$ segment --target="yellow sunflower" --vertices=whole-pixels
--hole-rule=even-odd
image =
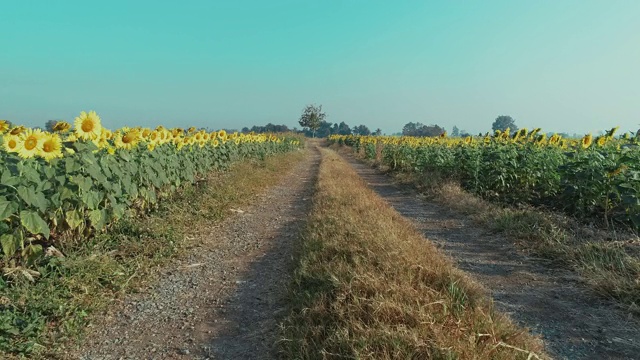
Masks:
[[[8,134],[3,136],[3,145],[5,150],[10,153],[15,152],[19,152],[19,150],[22,146],[23,145],[21,140],[19,136],[15,135]]]
[[[132,149],[137,143],[139,139],[139,133],[135,130],[129,130],[125,132],[118,132],[115,136],[115,145],[117,148]]]
[[[67,123],[69,122],[61,121],[59,121],[54,125],[53,130],[55,132],[65,133],[71,129],[71,124]]]
[[[42,150],[43,146],[43,142],[45,134],[39,129],[28,129],[20,135],[20,139],[23,145],[18,150],[19,155],[23,158],[30,158],[40,154]]]
[[[586,134],[581,140],[581,144],[582,148],[587,148],[592,144],[593,140],[593,138],[591,134]]]
[[[62,140],[58,134],[45,134],[44,136],[42,150],[41,155],[45,160],[49,161],[53,159],[62,157],[63,155],[62,150],[61,152],[62,146]]]
[[[226,139],[226,131],[224,130],[219,130],[218,133],[218,137],[222,139]]]
[[[10,131],[10,134],[13,135],[19,135],[23,133],[26,129],[24,126],[15,126],[17,127],[13,127]]]
[[[160,140],[160,132],[156,130],[154,130],[154,131],[150,133],[148,137],[148,141],[153,144],[157,144]]]
[[[5,120],[0,120],[0,134],[3,134],[8,131],[8,130],[10,126],[9,122]]]
[[[607,141],[607,137],[605,136],[599,136],[596,141],[597,145],[601,147],[605,146]]]
[[[75,118],[74,124],[75,128],[75,132],[78,138],[86,140],[92,140],[96,139],[100,136],[102,129],[100,117],[96,113],[95,111],[91,111],[87,113],[83,111],[80,116]]]

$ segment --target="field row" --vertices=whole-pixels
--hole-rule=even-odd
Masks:
[[[212,132],[194,129],[168,129],[160,126],[155,129],[126,127],[113,131],[104,128],[96,112],[82,112],[72,125],[65,122],[56,123],[53,133],[19,126],[12,127],[6,122],[0,121],[3,149],[0,153],[0,240],[4,254],[3,265],[10,269],[22,264],[30,265],[40,259],[44,250],[61,238],[80,239],[104,230],[115,221],[138,214],[154,207],[184,185],[196,183],[211,171],[225,169],[233,162],[247,158],[263,158],[269,155],[299,148],[300,139],[275,135],[227,134],[224,130]]]
[[[623,224],[633,229],[640,229],[640,149],[637,138],[627,135],[615,137],[615,128],[595,139],[590,134],[580,139],[564,139],[557,135],[549,137],[538,129],[529,132],[524,128],[511,135],[508,130],[483,137],[451,138],[444,136],[434,138],[351,136],[331,136],[330,142],[350,145],[356,150],[394,170],[417,172],[446,180],[453,180],[460,183],[465,189],[484,198],[510,204],[527,204],[560,210],[579,219],[596,222],[607,226]]]

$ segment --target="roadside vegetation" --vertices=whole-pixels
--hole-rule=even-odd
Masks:
[[[544,358],[542,342],[526,330],[515,325],[504,315],[495,310],[485,290],[453,265],[452,261],[426,239],[405,219],[374,193],[342,158],[331,150],[324,149],[313,205],[297,256],[297,266],[291,286],[292,309],[283,323],[283,337],[279,344],[284,358],[307,359],[337,358],[360,359],[533,359]]]
[[[162,200],[155,211],[124,218],[116,222],[105,232],[90,237],[59,239],[59,254],[47,257],[37,268],[41,276],[32,283],[24,276],[0,280],[0,353],[3,358],[18,358],[25,355],[35,358],[49,359],[62,358],[66,348],[71,347],[80,340],[89,323],[100,320],[97,316],[117,304],[124,294],[144,287],[155,278],[158,269],[174,258],[180,258],[188,249],[212,246],[216,239],[210,238],[211,244],[203,244],[197,232],[220,221],[234,208],[250,203],[258,193],[282,179],[306,154],[302,150],[265,157],[247,159],[231,165],[228,171],[211,171],[196,183],[184,185],[168,198]]]
[[[454,139],[464,144],[446,146],[445,140],[423,139],[423,144],[405,146],[377,141],[366,141],[352,147],[360,158],[385,171],[392,172],[399,181],[414,185],[433,200],[469,216],[482,225],[516,240],[523,249],[577,270],[596,291],[606,298],[615,299],[628,311],[640,315],[640,244],[633,220],[634,202],[613,192],[636,191],[635,171],[628,168],[638,165],[629,159],[639,153],[633,139],[613,139],[613,129],[609,137],[597,140],[587,137],[557,145],[546,145],[547,139],[538,138],[538,145],[534,142],[530,145],[521,145],[498,133],[499,139],[490,139],[482,145],[472,145],[477,139]],[[566,195],[555,195],[569,213],[537,201],[551,201],[558,178],[554,173],[564,146],[575,152],[575,179],[566,181]],[[484,168],[476,170],[475,181],[453,174],[454,169],[471,163]],[[472,161],[464,156],[481,156],[485,152],[493,155],[491,159]],[[582,201],[562,200],[561,196],[582,196]],[[531,166],[518,165],[517,161],[529,161]],[[625,143],[632,144],[617,151],[617,146]],[[566,166],[557,171],[568,173],[571,168]],[[468,188],[474,181],[479,187]],[[598,180],[600,185],[592,187]],[[474,169],[471,165],[465,171]]]

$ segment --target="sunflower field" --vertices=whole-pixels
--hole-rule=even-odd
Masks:
[[[198,131],[194,128],[184,130],[179,128],[169,129],[160,126],[155,129],[135,127],[111,131],[103,127],[99,116],[93,112],[82,112],[73,123],[58,122],[51,133],[19,126],[11,127],[7,121],[0,121],[2,145],[0,152],[0,241],[4,257],[2,261],[5,270],[24,265],[28,266],[41,257],[45,249],[63,237],[81,239],[102,231],[119,219],[151,209],[183,185],[196,183],[213,170],[223,170],[233,162],[247,158],[263,158],[269,155],[300,148],[300,141],[296,138],[272,135],[228,134],[223,130],[215,132]]]
[[[589,134],[580,139],[565,139],[556,134],[548,136],[537,129],[529,131],[525,128],[511,134],[509,129],[484,136],[461,138],[448,138],[446,133],[438,137],[421,137],[330,136],[329,142],[349,145],[369,159],[375,160],[393,170],[413,172],[438,179],[457,181],[466,190],[487,199],[509,204],[526,204],[560,210],[569,215],[585,221],[595,222],[606,226],[622,224],[636,230],[640,229],[640,142],[637,137],[629,134],[617,137],[615,128],[596,138]]]

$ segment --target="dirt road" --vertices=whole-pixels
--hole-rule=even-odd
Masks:
[[[303,224],[309,207],[320,157],[316,150],[308,150],[310,155],[298,165],[291,174],[284,176],[282,182],[257,198],[251,208],[235,209],[236,214],[220,224],[212,225],[201,239],[202,246],[191,250],[190,255],[182,263],[165,270],[162,280],[143,293],[127,298],[121,308],[112,310],[112,316],[92,330],[81,351],[70,357],[83,360],[134,359],[268,359],[274,357],[274,344],[277,340],[279,319],[286,314],[285,298],[291,273],[292,252],[299,238],[298,229]]]

